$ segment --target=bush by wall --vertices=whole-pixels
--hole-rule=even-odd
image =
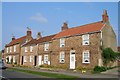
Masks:
[[[107,68],[102,66],[95,66],[93,70],[95,71],[93,72],[102,72],[107,70]]]

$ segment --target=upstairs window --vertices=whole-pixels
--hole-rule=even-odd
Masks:
[[[49,47],[49,43],[45,43],[44,47],[44,51],[48,51]]]
[[[60,40],[60,47],[64,47],[65,45],[65,40],[66,39],[62,38]]]
[[[84,51],[83,54],[83,63],[90,63],[90,56],[89,51]]]
[[[14,47],[14,52],[16,52],[16,44]]]
[[[25,52],[28,52],[27,47],[25,47]]]
[[[44,55],[44,64],[48,64],[48,55]]]
[[[30,46],[30,52],[33,52],[33,46]]]
[[[7,51],[8,54],[8,47],[6,51]]]
[[[85,34],[87,35],[82,35],[82,44],[85,45],[89,45],[89,34]]]
[[[12,52],[12,47],[10,47],[10,52]]]
[[[65,59],[65,55],[64,52],[60,52],[60,63],[64,63],[65,62],[64,57]]]

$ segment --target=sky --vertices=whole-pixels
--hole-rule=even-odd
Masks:
[[[2,5],[2,43],[2,48],[4,48],[5,44],[9,43],[10,42],[13,35],[17,38],[18,38],[27,34],[26,33],[27,27],[31,28],[33,37],[36,38],[37,31],[42,33],[42,36],[45,36],[57,33],[61,31],[61,27],[63,23],[63,22],[67,22],[69,27],[69,28],[78,26],[95,22],[103,20],[102,19],[103,10],[105,9],[108,11],[109,19],[110,22],[118,38],[118,3],[116,2],[3,2]]]

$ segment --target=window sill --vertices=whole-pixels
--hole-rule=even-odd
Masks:
[[[90,64],[90,62],[81,62],[84,64]]]
[[[59,62],[60,64],[64,64],[66,62]]]

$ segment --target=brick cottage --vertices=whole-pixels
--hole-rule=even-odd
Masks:
[[[13,62],[17,62],[18,64],[28,66],[32,66],[49,65],[59,67],[63,67],[67,69],[75,69],[80,67],[91,68],[95,67],[96,65],[101,66],[103,66],[102,55],[101,57],[102,49],[103,48],[111,47],[114,51],[117,51],[117,45],[115,32],[114,32],[112,27],[110,24],[108,15],[106,10],[104,10],[102,17],[102,21],[100,21],[84,25],[80,26],[72,27],[74,28],[69,28],[68,24],[65,22],[61,28],[61,32],[48,36],[44,36],[43,38],[40,32],[39,32],[36,39],[33,39],[31,35],[32,33],[32,32],[29,28],[27,31],[27,35],[23,37],[16,39],[12,39],[12,41],[8,44],[5,46],[5,50],[6,62],[8,57],[8,62],[10,62],[12,58],[13,60]],[[118,65],[115,63],[111,64],[114,65]]]

